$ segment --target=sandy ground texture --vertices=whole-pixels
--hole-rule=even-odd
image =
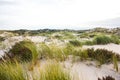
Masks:
[[[115,80],[120,80],[120,74],[116,72],[110,68],[108,67],[111,65],[105,65],[107,64],[100,66],[102,67],[97,67],[93,65],[88,65],[84,62],[77,62],[72,64],[71,62],[67,61],[64,63],[67,69],[69,69],[72,77],[72,80],[98,80],[98,76],[100,78],[110,75],[108,76],[111,76],[115,78]]]

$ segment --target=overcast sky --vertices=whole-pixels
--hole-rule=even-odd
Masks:
[[[0,0],[0,29],[41,29],[45,28],[60,29],[81,29],[97,27],[103,26],[108,27],[119,27],[120,25],[120,0]],[[114,24],[109,24],[112,23]]]

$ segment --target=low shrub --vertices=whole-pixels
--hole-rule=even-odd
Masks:
[[[93,48],[91,49],[87,49],[88,57],[94,60],[96,60],[100,62],[100,64],[108,63],[113,61],[113,56],[116,55],[116,59],[119,60],[120,59],[120,55],[118,55],[111,51],[109,51],[105,49],[98,49],[94,50]]]
[[[85,45],[92,45],[96,44],[92,41],[86,41],[82,43]]]
[[[77,47],[82,46],[82,43],[80,41],[76,40],[73,40],[69,41],[70,44]]]
[[[93,41],[95,44],[104,44],[113,43],[113,41],[110,37],[103,35],[98,35],[100,36],[96,36]]]
[[[111,38],[113,42],[113,43],[118,44],[120,43],[120,41],[118,37],[119,36],[112,35]]]
[[[1,42],[5,40],[5,38],[0,36],[0,42]]]
[[[23,61],[29,61],[34,60],[32,61],[36,60],[38,55],[35,44],[33,42],[29,41],[22,41],[20,42],[15,44],[9,52],[10,54],[11,52],[11,55],[14,55],[12,56],[18,60]]]

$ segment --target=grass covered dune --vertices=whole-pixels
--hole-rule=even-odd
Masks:
[[[120,43],[119,39],[120,39],[118,35],[112,33],[108,34],[107,32],[100,32],[82,31],[84,32],[76,31],[71,31],[67,30],[59,31],[52,31],[46,30],[48,31],[38,32],[34,31],[31,33],[32,31],[24,31],[22,34],[19,30],[19,34],[16,30],[16,32],[12,31],[8,32],[7,31],[0,34],[0,49],[6,54],[1,58],[0,63],[0,80],[120,80],[120,74],[119,76],[120,70],[120,56],[119,47],[120,47],[119,43]],[[115,50],[113,47],[115,47],[116,46]]]

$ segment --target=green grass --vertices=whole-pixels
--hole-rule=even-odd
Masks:
[[[16,62],[17,63],[8,62],[6,63],[0,63],[0,80],[27,80],[27,75],[20,64]]]
[[[108,63],[112,63],[114,61],[115,64],[115,59],[119,60],[120,59],[120,55],[116,55],[116,56],[113,61],[113,56],[116,54],[114,52],[106,50],[107,49],[95,49],[97,50],[91,49],[87,49],[88,57],[92,59],[92,60],[96,60],[101,64]]]
[[[84,41],[83,44],[84,45],[94,45],[96,44],[92,41],[86,40],[88,41]]]
[[[116,55],[113,55],[113,62],[115,70],[118,72],[118,60]]]
[[[82,43],[80,41],[76,40],[70,40],[69,43],[74,46],[77,47],[83,46],[82,45]]]
[[[98,35],[100,36],[96,36],[94,39],[94,43],[99,44],[105,44],[112,43],[113,42],[111,38],[108,36],[102,35]]]
[[[54,59],[62,61],[64,61],[69,52],[66,50],[69,50],[65,48],[67,47],[60,47],[53,44],[54,45],[46,45],[45,43],[41,43],[38,49],[39,51],[39,55],[40,59]]]
[[[38,55],[36,47],[34,43],[30,41],[22,41],[20,42],[15,44],[9,52],[13,55],[14,59],[16,57],[17,60],[22,61],[32,61],[30,60],[35,61],[37,59]]]
[[[98,35],[94,37],[92,41],[86,40],[88,41],[83,41],[83,43],[82,41],[83,45],[97,45],[104,44],[102,45],[112,43],[119,44],[120,42],[119,38],[118,37],[118,36],[113,35],[109,36],[103,35]]]
[[[40,69],[40,79],[38,80],[71,80],[70,76],[68,72],[62,68],[58,62],[52,61],[54,62],[47,63],[44,68]]]
[[[23,63],[18,63],[17,61],[11,62],[4,62],[0,64],[0,80],[32,80],[30,79],[35,80],[71,80],[70,76],[69,71],[68,72],[65,68],[64,69],[60,63],[54,60],[47,60],[45,63],[40,66],[33,66],[33,69],[31,70],[29,70],[29,66],[31,66],[26,63],[22,64]]]

